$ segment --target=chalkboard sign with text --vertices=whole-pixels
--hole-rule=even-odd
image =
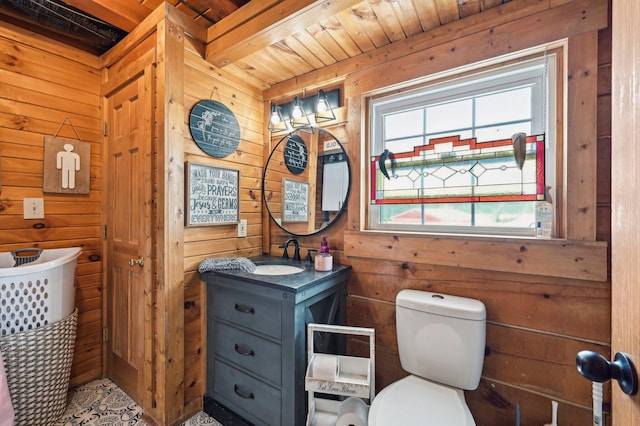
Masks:
[[[287,169],[292,173],[297,175],[303,173],[307,166],[308,160],[308,151],[304,141],[299,135],[291,135],[286,142],[284,152],[284,158]]]
[[[239,223],[239,170],[221,168],[186,162],[186,226],[196,226]]]
[[[240,129],[239,124],[235,116],[231,110],[223,104],[214,100],[201,100],[195,104],[190,113],[189,120],[189,126],[191,135],[195,143],[206,153],[215,157],[226,157],[236,150],[240,140]]]
[[[308,209],[309,183],[285,178],[283,180],[283,209],[282,222],[308,222]]]

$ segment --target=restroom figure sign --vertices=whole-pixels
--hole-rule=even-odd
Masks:
[[[44,178],[43,191],[50,193],[85,194],[89,194],[90,180],[90,144],[80,141],[46,136],[44,139]]]
[[[68,143],[63,145],[64,150],[57,153],[57,159],[56,166],[61,172],[61,189],[75,189],[76,183],[76,172],[81,171],[81,162],[79,154],[73,152],[74,148],[72,144]]]

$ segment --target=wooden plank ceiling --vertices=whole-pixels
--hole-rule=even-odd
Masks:
[[[250,75],[252,82],[264,88],[354,57],[432,29],[500,5],[512,0],[251,0],[169,0],[168,2],[208,30],[206,59],[217,67],[234,67]],[[49,34],[56,33],[63,42],[78,45],[88,51],[105,50],[133,29],[164,0],[77,0],[55,1],[63,6],[68,5],[111,26],[117,35],[110,43],[98,39],[99,35],[84,34],[79,41],[63,31],[60,24],[55,28],[45,19],[28,19],[29,14],[33,15],[38,3],[51,4],[54,0],[1,0],[0,5],[0,19],[16,22],[26,21],[29,29]]]

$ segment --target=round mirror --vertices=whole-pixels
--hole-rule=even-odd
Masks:
[[[349,194],[351,178],[351,170],[346,151],[336,137],[326,130],[315,127],[308,127],[290,132],[279,140],[271,152],[264,169],[262,185],[262,193],[265,205],[272,219],[282,230],[297,236],[312,235],[322,231],[335,222],[344,210]]]

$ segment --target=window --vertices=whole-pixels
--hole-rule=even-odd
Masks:
[[[555,189],[556,159],[555,111],[556,99],[555,56],[546,55],[509,64],[498,64],[490,69],[453,77],[415,89],[370,98],[370,158],[369,229],[471,234],[532,236],[535,229],[535,201],[544,197],[545,185]],[[526,133],[526,156],[523,163],[515,162],[512,135]]]

